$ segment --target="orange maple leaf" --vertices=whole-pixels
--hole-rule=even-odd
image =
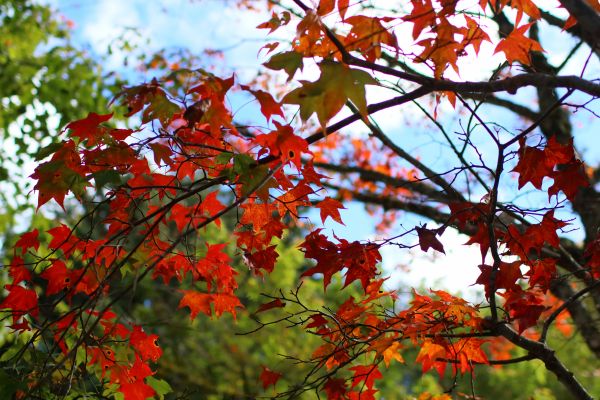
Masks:
[[[515,29],[504,39],[500,41],[493,53],[497,53],[501,51],[505,53],[507,60],[511,64],[516,61],[526,65],[531,65],[530,51],[543,51],[542,47],[537,41],[525,36],[526,33],[533,23],[529,23]]]

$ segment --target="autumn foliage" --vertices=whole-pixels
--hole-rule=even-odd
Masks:
[[[576,135],[568,121],[570,111],[593,110],[600,88],[581,64],[579,76],[561,74],[548,60],[552,54],[540,45],[539,24],[543,20],[581,41],[590,58],[598,57],[598,7],[596,1],[560,1],[564,9],[531,0],[452,1],[444,0],[410,0],[389,9],[347,0],[295,1],[283,4],[265,1],[272,16],[258,27],[273,37],[289,36],[289,43],[269,42],[262,50],[267,83],[241,81],[235,74],[220,76],[201,69],[181,69],[139,85],[125,88],[114,101],[115,113],[98,114],[91,110],[86,118],[67,124],[62,142],[44,149],[34,173],[38,212],[68,203],[85,205],[81,222],[25,232],[15,244],[8,270],[11,278],[0,306],[13,332],[31,337],[14,362],[24,364],[22,399],[39,392],[61,396],[71,380],[93,375],[108,397],[119,393],[126,400],[157,397],[154,364],[161,358],[160,338],[150,330],[129,322],[114,306],[144,278],[172,287],[189,318],[237,316],[245,306],[237,295],[238,283],[231,258],[242,257],[257,279],[274,271],[278,258],[277,244],[291,227],[307,229],[299,246],[309,266],[301,276],[321,280],[325,291],[339,278],[343,287],[358,285],[363,296],[348,298],[337,310],[304,308],[300,289],[270,297],[253,315],[261,314],[257,324],[271,324],[268,314],[281,311],[322,342],[304,361],[313,364],[312,373],[288,389],[277,384],[282,373],[266,364],[257,376],[267,394],[285,397],[313,389],[330,399],[373,399],[390,363],[404,363],[404,349],[419,348],[416,363],[441,375],[471,374],[478,365],[542,360],[576,399],[591,397],[546,344],[552,324],[569,316],[592,351],[600,356],[593,314],[581,300],[586,295],[599,305],[600,251],[597,174],[574,147]],[[446,253],[444,233],[452,229],[468,236],[464,244],[478,246],[481,256],[476,284],[486,299],[477,305],[442,290],[413,291],[409,301],[388,287],[381,265],[383,247],[418,248],[425,252]],[[422,110],[451,165],[433,164],[411,151],[402,137],[392,137],[375,121],[377,111],[408,108],[413,101]],[[321,223],[344,224],[342,211],[349,200],[365,203],[379,232],[378,240],[351,241],[331,234],[318,224],[305,224],[304,212],[313,209]],[[503,62],[479,82],[462,73],[464,58],[485,65],[479,57],[485,49]],[[256,124],[249,127],[236,119],[228,97],[244,95],[257,104]],[[502,106],[523,118],[517,129],[481,111],[487,107]],[[208,229],[232,229],[229,242],[217,243],[205,234]],[[538,93],[539,111],[513,96],[526,90]],[[456,134],[443,127],[454,113],[469,125]],[[135,129],[114,127],[118,112],[140,123]],[[524,350],[526,355],[512,361],[507,351],[497,351],[499,343]],[[410,212],[423,222],[411,227],[398,224]],[[36,346],[45,348],[43,359],[23,357]],[[564,234],[574,229],[584,236],[578,244]],[[368,135],[346,134],[349,126],[368,131]],[[301,74],[312,68],[319,76],[309,80]],[[232,227],[223,222],[226,213],[235,222]]]

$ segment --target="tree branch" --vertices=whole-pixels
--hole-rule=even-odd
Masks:
[[[575,377],[572,372],[565,367],[556,356],[554,351],[542,343],[528,339],[518,333],[511,327],[505,323],[499,323],[496,327],[497,332],[514,344],[529,352],[529,355],[541,360],[545,365],[548,370],[555,374],[558,379],[571,393],[576,399],[587,400],[593,400],[593,398]]]

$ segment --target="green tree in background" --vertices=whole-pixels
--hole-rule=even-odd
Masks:
[[[0,5],[0,128],[0,140],[3,150],[0,154],[0,180],[3,188],[0,192],[0,206],[4,214],[0,221],[0,230],[4,231],[7,227],[15,224],[14,209],[29,206],[22,196],[31,190],[31,185],[24,185],[22,170],[41,149],[55,143],[60,130],[70,121],[81,118],[91,111],[104,112],[109,99],[120,89],[122,83],[114,74],[104,70],[100,61],[95,59],[85,50],[74,47],[71,40],[68,21],[60,18],[50,7],[31,0],[1,0]],[[38,157],[46,156],[43,151]]]

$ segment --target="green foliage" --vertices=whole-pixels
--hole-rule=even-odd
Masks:
[[[59,20],[50,8],[30,0],[2,1],[0,3],[0,68],[2,72],[0,76],[0,139],[4,151],[0,153],[1,177],[4,184],[10,184],[10,193],[27,193],[29,188],[23,188],[23,182],[15,178],[34,154],[52,144],[58,137],[59,131],[67,122],[79,119],[89,112],[106,110],[107,99],[118,90],[121,82],[111,73],[103,71],[101,63],[86,52],[71,45],[69,26]],[[8,191],[2,190],[2,202],[15,206],[12,196],[6,197]],[[11,181],[5,180],[10,173]]]

